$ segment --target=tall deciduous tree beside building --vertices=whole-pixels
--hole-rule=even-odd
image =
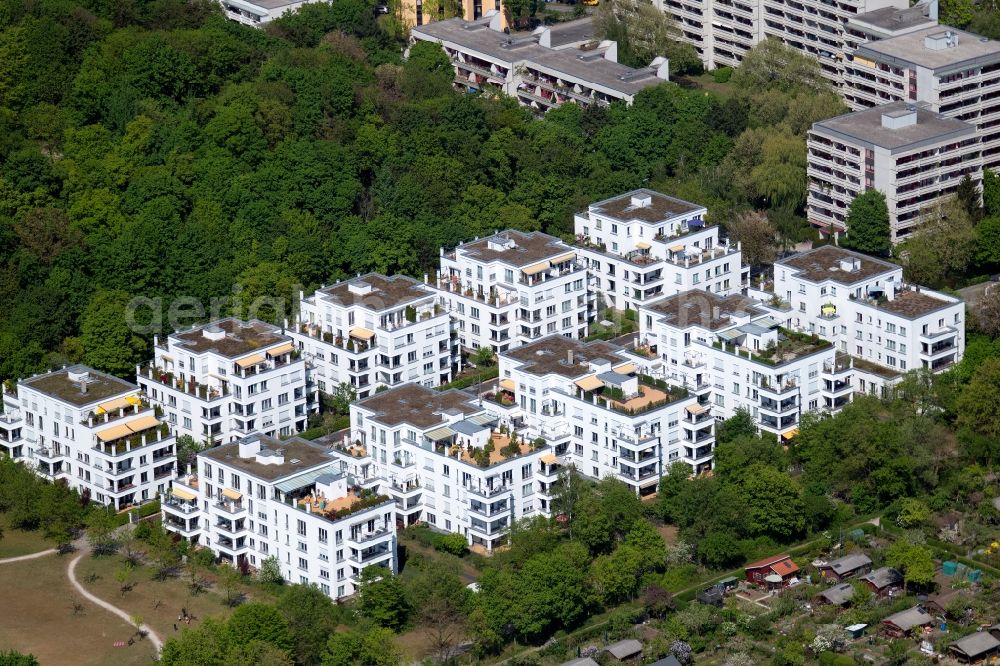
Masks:
[[[847,235],[843,242],[845,246],[865,253],[882,255],[888,253],[891,248],[891,228],[886,200],[883,193],[873,189],[859,194],[850,204],[847,220]]]

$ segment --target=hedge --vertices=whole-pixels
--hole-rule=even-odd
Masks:
[[[499,375],[499,367],[493,366],[471,375],[437,387],[439,391],[451,389],[464,389],[482,382],[497,378]]]

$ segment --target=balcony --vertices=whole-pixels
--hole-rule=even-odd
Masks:
[[[487,517],[491,517],[497,515],[510,512],[510,508],[506,501],[490,504],[486,504],[473,500],[470,506],[470,510],[472,513]]]
[[[760,409],[777,414],[784,414],[796,410],[798,406],[796,397],[788,398],[779,402],[770,398],[762,397],[760,401]]]
[[[502,494],[512,492],[512,488],[505,486],[494,487],[488,486],[484,488],[478,487],[465,487],[465,490],[472,495],[487,499],[495,497]]]
[[[221,501],[218,501],[213,505],[216,510],[235,516],[245,511],[246,508],[242,500],[225,500]]]
[[[214,525],[215,529],[229,533],[234,535],[245,531],[248,529],[245,523],[229,521],[227,520],[219,520]]]
[[[207,385],[198,383],[192,380],[186,381],[182,378],[175,376],[173,372],[149,364],[144,368],[139,368],[137,374],[140,380],[148,380],[197,398],[203,401],[210,402],[224,398],[231,394],[228,381],[220,381],[218,385]]]
[[[372,564],[377,560],[393,555],[392,549],[388,543],[383,543],[371,548],[366,549],[356,552],[352,552],[347,559],[354,563],[365,566]]]
[[[188,520],[179,520],[168,516],[163,519],[163,527],[171,532],[175,532],[185,537],[190,537],[200,532],[199,522],[197,518],[192,518]]]
[[[241,539],[235,540],[229,537],[219,535],[215,537],[214,543],[220,550],[224,550],[234,555],[242,552],[248,549],[248,546],[245,540]]]
[[[187,501],[174,498],[166,498],[161,503],[161,507],[169,513],[188,515],[196,513],[200,510],[195,501]]]
[[[352,540],[356,543],[364,543],[391,536],[393,532],[387,527],[381,527],[383,528],[369,531],[359,531],[356,535],[352,535]]]

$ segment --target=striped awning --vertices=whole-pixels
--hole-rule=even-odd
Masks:
[[[227,488],[222,491],[223,496],[229,499],[236,500],[240,500],[243,496],[241,492],[231,489]]]
[[[547,453],[540,458],[540,461],[545,464],[553,464],[558,462],[558,457],[551,453]]]
[[[361,327],[355,327],[350,329],[349,336],[362,340],[369,340],[375,336],[375,332],[369,329]]]
[[[425,436],[432,441],[442,441],[450,438],[456,434],[454,430],[447,426],[443,426],[427,432]]]
[[[635,244],[637,249],[641,249],[643,250],[650,249],[651,245],[649,243],[642,241],[640,241]]]
[[[528,266],[522,269],[522,272],[527,275],[533,275],[541,272],[549,268],[550,264],[548,260],[540,262]]]
[[[275,348],[267,350],[266,354],[272,357],[281,355],[293,351],[294,345],[290,342],[289,342]]]
[[[132,435],[133,432],[128,425],[120,424],[97,432],[96,435],[101,442],[108,442]]]
[[[680,252],[684,251],[685,247],[683,244],[679,244],[672,246],[668,249],[672,252]]]
[[[516,391],[516,384],[510,379],[502,379],[499,383],[500,388],[510,391]]]
[[[176,497],[183,500],[191,501],[196,499],[196,495],[190,491],[175,487],[171,488],[171,494]]]
[[[575,381],[576,385],[585,391],[592,391],[601,388],[605,386],[604,382],[594,375],[592,375]]]
[[[99,415],[108,412],[116,412],[120,409],[127,408],[133,404],[127,397],[120,397],[107,402],[99,404],[95,411],[95,413]]]
[[[623,365],[614,368],[614,372],[624,375],[628,375],[634,373],[637,369],[635,363],[630,362]]]
[[[263,362],[265,359],[262,354],[257,353],[235,361],[238,366],[244,369]]]
[[[149,414],[129,422],[126,426],[133,432],[138,432],[159,426],[160,422],[155,415]]]
[[[550,260],[550,264],[554,265],[573,260],[577,257],[575,252],[569,252],[558,256]]]

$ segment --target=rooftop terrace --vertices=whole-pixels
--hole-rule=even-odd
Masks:
[[[283,342],[290,342],[292,338],[283,334],[278,327],[259,320],[246,322],[233,318],[228,318],[176,333],[169,337],[186,349],[196,354],[212,352],[226,357],[238,357]]]
[[[77,407],[82,407],[130,392],[139,390],[136,385],[108,374],[80,365],[76,365],[63,369],[21,380],[20,384],[35,390],[45,395],[53,397]]]
[[[554,374],[570,379],[574,379],[592,371],[588,361],[601,358],[614,362],[622,362],[626,360],[621,354],[622,348],[609,342],[601,341],[584,342],[559,335],[552,335],[527,345],[503,352],[503,356],[521,362],[520,370],[538,376]]]
[[[426,289],[422,283],[404,275],[387,276],[371,273],[317,291],[315,295],[326,301],[345,307],[358,306],[375,311],[385,310],[423,299],[433,298],[433,294]]]
[[[499,262],[519,268],[527,266],[571,252],[572,248],[558,238],[539,232],[526,233],[509,229],[492,236],[461,244],[456,251],[475,260],[485,263]]]
[[[589,210],[595,213],[625,222],[636,220],[648,223],[660,223],[678,216],[704,211],[704,206],[679,199],[645,188],[641,188],[590,205]]]
[[[847,286],[882,275],[887,275],[900,269],[898,265],[832,245],[826,245],[806,251],[776,262],[775,267],[786,266],[795,270],[797,277],[816,283],[828,280]],[[853,262],[847,271],[843,262]]]
[[[764,315],[764,311],[754,306],[753,299],[738,295],[724,297],[704,290],[689,290],[654,302],[643,307],[654,313],[659,314],[668,325],[680,328],[698,326],[713,331],[719,330],[732,325],[731,316],[744,317]]]
[[[949,301],[922,291],[907,289],[896,293],[893,299],[878,302],[879,308],[909,318],[916,318],[955,304],[955,301]]]
[[[364,409],[374,412],[372,419],[389,426],[394,426],[406,423],[419,428],[430,428],[446,421],[443,414],[448,411],[454,411],[467,415],[483,411],[472,395],[457,389],[439,391],[416,384],[404,384],[359,401],[358,405]]]
[[[240,442],[234,442],[205,450],[198,455],[268,481],[275,481],[324,464],[332,464],[334,460],[326,448],[309,441],[297,437],[282,441],[259,434],[249,436],[260,439],[262,453],[273,452],[284,457],[282,463],[271,462],[267,464],[258,461],[256,455],[240,458]]]

